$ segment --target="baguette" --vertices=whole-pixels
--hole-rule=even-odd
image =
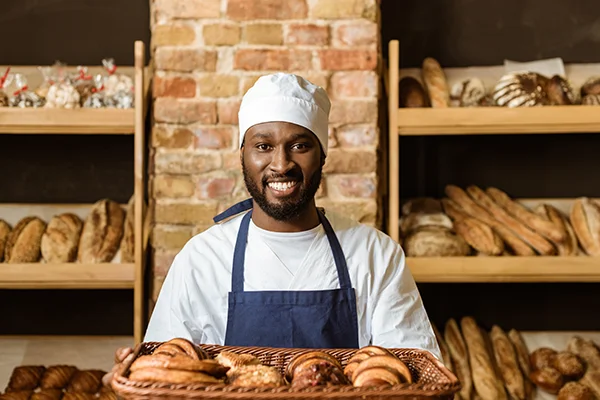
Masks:
[[[135,260],[135,245],[134,241],[135,223],[135,207],[134,196],[131,196],[127,206],[126,214],[123,231],[123,236],[120,244],[121,256],[121,262],[128,263],[133,263]]]
[[[490,336],[492,343],[494,355],[503,380],[507,390],[512,397],[517,400],[526,400],[524,377],[521,371],[515,350],[510,340],[504,331],[499,326],[494,325],[490,332]]]
[[[498,381],[492,360],[487,348],[486,342],[479,327],[472,317],[463,317],[461,320],[461,327],[467,345],[472,372],[473,382],[476,390],[482,400],[507,400],[506,393],[502,384]]]
[[[467,346],[464,340],[463,336],[457,323],[454,319],[449,319],[445,326],[444,336],[450,355],[451,360],[454,366],[454,372],[461,384],[460,397],[466,400],[471,399],[473,392],[473,383],[468,351]]]
[[[600,373],[600,348],[595,345],[593,341],[584,339],[578,336],[573,336],[569,341],[567,345],[567,350],[583,359],[586,363],[589,370],[594,370]]]
[[[560,256],[566,256],[577,255],[579,252],[579,244],[573,228],[567,218],[557,209],[551,205],[547,204],[540,204],[533,210],[537,214],[559,226],[566,232],[566,240],[559,242],[554,242]]]
[[[499,189],[490,186],[486,191],[489,196],[509,214],[513,216],[529,228],[556,243],[556,242],[561,243],[567,239],[566,231],[563,227],[552,222],[536,214],[517,202],[512,200],[507,194]]]
[[[443,337],[437,327],[433,324],[431,324],[437,341],[440,349],[442,360],[441,360],[448,369],[453,373],[453,367],[449,350],[447,345]]]
[[[428,93],[432,109],[433,108],[446,108],[450,107],[450,95],[447,81],[443,70],[437,60],[427,56],[422,63],[422,78]]]
[[[574,230],[584,251],[591,256],[600,256],[600,206],[592,200],[585,197],[575,199],[570,214],[570,219]]]
[[[466,212],[453,200],[449,198],[443,198],[441,201],[444,212],[454,221],[460,221],[471,216]]]
[[[534,232],[522,223],[514,218],[488,196],[485,192],[475,185],[470,185],[467,189],[467,193],[471,196],[473,200],[489,210],[493,216],[499,222],[505,225],[519,236],[542,255],[556,255],[556,249],[550,242],[540,235]]]
[[[469,217],[454,222],[454,228],[458,235],[462,236],[469,245],[470,245],[481,254],[495,256],[501,255],[504,251],[504,243],[500,237],[496,234],[490,226],[474,218]]]
[[[10,225],[5,221],[0,219],[0,262],[4,261],[4,256],[6,244],[9,236],[12,229]]]
[[[447,185],[445,189],[445,193],[451,199],[469,215],[491,226],[504,241],[507,246],[511,249],[514,254],[521,256],[531,256],[535,255],[535,251],[524,241],[517,236],[492,217],[487,210],[477,203],[462,189],[453,185]]]

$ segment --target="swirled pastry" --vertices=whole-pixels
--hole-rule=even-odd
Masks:
[[[520,73],[513,73],[502,76],[495,86],[492,95],[494,101],[497,105],[510,108],[545,105],[549,104],[546,89],[549,79],[540,74],[531,72],[522,72]]]

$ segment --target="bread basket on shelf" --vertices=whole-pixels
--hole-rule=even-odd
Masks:
[[[423,399],[427,400],[436,399],[451,400],[460,389],[460,384],[457,378],[440,362],[427,352],[415,349],[388,349],[397,356],[408,366],[415,382],[407,386],[390,386],[383,388],[364,388],[349,386],[318,386],[305,389],[292,389],[289,385],[280,387],[260,387],[256,388],[240,387],[224,384],[177,384],[154,382],[133,381],[129,379],[130,367],[138,357],[150,354],[163,343],[155,342],[145,342],[136,346],[132,357],[127,360],[113,376],[112,387],[120,397],[129,400],[160,398],[255,400],[288,399],[311,399],[324,398],[349,400],[354,399],[369,400],[400,399],[407,400]],[[293,357],[311,349],[288,349],[257,347],[240,347],[209,345],[200,345],[212,358],[225,350],[233,353],[254,355],[260,359],[262,363],[276,368],[283,374],[288,363]],[[334,356],[343,366],[358,349],[318,349]]]

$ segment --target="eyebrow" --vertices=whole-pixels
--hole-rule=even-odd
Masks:
[[[292,134],[289,140],[292,141],[300,139],[309,139],[313,136],[312,133],[304,132],[299,132],[301,133],[296,133]],[[269,139],[273,137],[273,134],[270,132],[257,132],[251,137],[254,139]]]

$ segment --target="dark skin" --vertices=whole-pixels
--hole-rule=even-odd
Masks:
[[[312,229],[320,224],[314,197],[311,190],[316,190],[311,181],[324,165],[325,159],[318,139],[312,132],[303,127],[288,122],[269,122],[255,125],[246,132],[244,143],[240,151],[240,157],[245,169],[249,182],[267,203],[274,208],[285,209],[301,203],[302,207],[284,218],[275,218],[260,207],[255,196],[252,219],[257,226],[263,229],[276,232],[297,232]],[[283,183],[294,186],[282,192],[268,186],[274,182]]]

